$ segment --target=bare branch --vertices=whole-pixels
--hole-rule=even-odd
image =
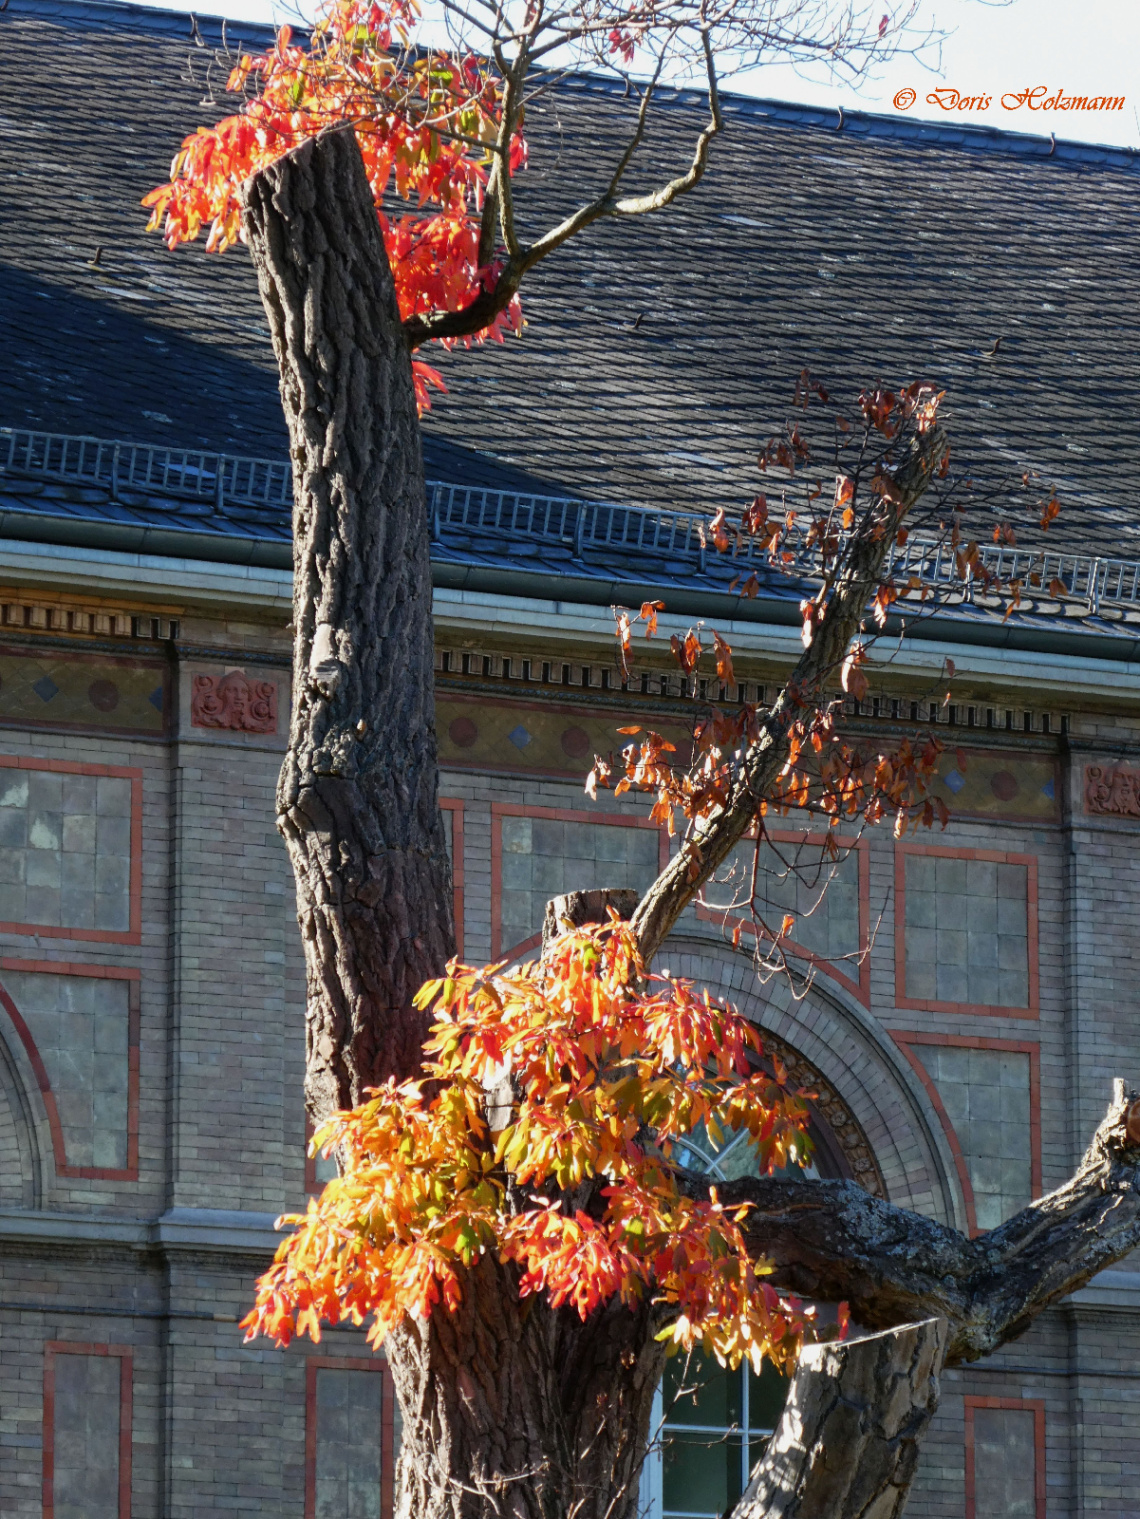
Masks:
[[[506,209],[510,202],[510,175],[501,171],[501,155],[491,178],[499,204],[499,214],[509,255],[494,289],[482,291],[468,306],[457,312],[441,312],[409,318],[403,326],[411,348],[432,339],[466,337],[484,329],[513,299],[525,274],[569,239],[593,223],[606,217],[642,215],[665,207],[698,184],[705,173],[712,140],[723,128],[712,48],[706,32],[704,42],[710,92],[710,119],[697,141],[691,165],[686,172],[647,195],[618,200],[614,192],[642,140],[654,83],[646,87],[639,109],[637,127],[614,172],[605,193],[579,209],[524,250],[508,241],[514,234],[513,209]],[[490,250],[484,255],[484,229],[488,223],[486,207],[480,239],[480,262],[489,260]],[[522,74],[513,100],[516,116],[521,100]],[[508,74],[508,97],[513,85],[513,72]],[[504,105],[503,120],[506,125],[509,113]]]
[[[891,503],[883,502],[882,520],[865,519],[863,531],[854,537],[838,571],[823,620],[779,698],[762,721],[759,735],[745,756],[728,802],[709,817],[697,821],[687,845],[665,867],[645,895],[633,920],[646,963],[652,959],[686,906],[752,826],[760,800],[772,795],[773,787],[788,758],[791,729],[797,715],[793,694],[816,696],[826,680],[838,668],[879,583],[883,565],[902,520],[922,496],[946,447],[946,436],[939,426],[915,437],[895,476]]]

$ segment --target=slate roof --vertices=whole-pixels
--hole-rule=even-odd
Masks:
[[[1130,487],[1140,399],[1140,311],[1132,245],[1140,167],[1134,154],[974,128],[932,127],[893,118],[827,112],[730,96],[727,127],[702,188],[663,215],[595,228],[541,267],[524,293],[528,332],[501,348],[433,356],[449,383],[424,430],[427,473],[436,480],[701,512],[749,498],[757,486],[756,448],[785,418],[794,376],[806,364],[840,397],[872,380],[932,379],[945,388],[956,453],[981,478],[1013,478],[1030,467],[1060,487],[1065,508],[1052,542],[1140,559],[1140,519]],[[251,269],[239,249],[218,260],[194,245],[172,254],[144,230],[139,198],[161,178],[182,135],[217,114],[187,75],[189,17],[93,0],[10,0],[0,19],[0,66],[11,87],[0,104],[0,425],[273,458],[286,453],[272,357]],[[544,227],[604,175],[628,128],[629,105],[607,84],[572,78],[530,111],[531,166],[519,186],[523,223]],[[42,516],[47,536],[78,532],[79,521],[128,521],[163,543],[183,532],[284,545],[288,523],[271,511],[224,514],[146,493],[132,501],[50,483],[0,481],[1,532]],[[680,92],[664,101],[649,138],[644,173],[654,180],[686,163],[704,112],[700,97]],[[478,548],[440,541],[436,558],[477,564]],[[258,44],[265,31],[233,23],[229,36]],[[542,563],[546,574],[578,573],[556,553]],[[198,22],[206,42],[219,40],[217,22]]]

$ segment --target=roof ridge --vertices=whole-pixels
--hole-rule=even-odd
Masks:
[[[913,144],[957,147],[969,151],[1006,154],[1025,159],[1049,158],[1059,163],[1085,164],[1140,173],[1140,150],[1105,144],[1094,144],[971,123],[930,122],[848,107],[815,106],[721,90],[721,104],[728,115],[763,119],[776,126],[797,126]],[[81,21],[103,29],[131,25],[160,35],[192,37],[191,18],[204,42],[222,44],[222,27],[240,29],[244,40],[271,42],[277,30],[273,25],[184,10],[164,9],[131,0],[8,0],[4,8],[8,16],[28,15],[50,20]],[[581,72],[561,76],[561,86],[584,93],[622,94],[625,86],[602,75]],[[697,88],[660,86],[658,102],[673,107],[704,106],[708,93]]]

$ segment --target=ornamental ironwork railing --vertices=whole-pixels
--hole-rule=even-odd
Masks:
[[[582,561],[629,553],[679,571],[716,572],[718,578],[768,568],[767,554],[747,538],[722,555],[708,545],[709,515],[428,481],[427,489],[433,539],[453,546],[463,541],[512,545],[525,541]],[[207,503],[220,513],[228,508],[289,509],[293,495],[289,462],[0,427],[0,476],[58,481],[102,489],[113,499],[146,497]],[[1084,602],[1093,614],[1103,606],[1140,606],[1140,561],[1052,549],[1011,547],[1003,544],[979,546],[981,563],[1004,580],[1019,579],[1024,586],[1062,584],[1066,598]],[[972,580],[962,577],[955,553],[942,541],[915,532],[892,555],[891,573],[901,580],[915,575],[925,585],[971,595]],[[811,550],[792,544],[788,573],[811,576]]]

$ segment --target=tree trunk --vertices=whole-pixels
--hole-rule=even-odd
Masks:
[[[308,982],[307,1104],[313,1119],[361,1101],[365,1087],[418,1071],[426,1022],[410,1005],[414,992],[454,954],[451,876],[437,794],[431,578],[422,455],[410,361],[380,229],[354,133],[336,129],[304,145],[245,183],[243,218],[279,367],[281,395],[290,435],[294,478],[294,673],[290,740],[277,791],[278,820],[295,872]]]
[[[484,1256],[465,1280],[462,1304],[453,1314],[437,1309],[428,1320],[409,1323],[387,1341],[387,1351],[404,1418],[395,1519],[635,1519],[641,1465],[648,1441],[653,1398],[663,1369],[664,1351],[654,1336],[661,1324],[649,1306],[635,1313],[613,1304],[598,1309],[584,1324],[571,1309],[553,1310],[543,1298],[518,1299],[516,1271]]]
[[[802,1352],[781,1420],[731,1519],[895,1519],[901,1515],[917,1468],[921,1440],[939,1403],[939,1376],[947,1344],[947,1323],[938,1318],[842,1343],[808,1346]]]
[[[544,956],[554,938],[562,931],[565,923],[578,927],[588,924],[606,922],[609,909],[613,909],[621,919],[629,921],[639,904],[639,893],[631,888],[595,888],[556,896],[547,902],[542,931],[542,952]]]

